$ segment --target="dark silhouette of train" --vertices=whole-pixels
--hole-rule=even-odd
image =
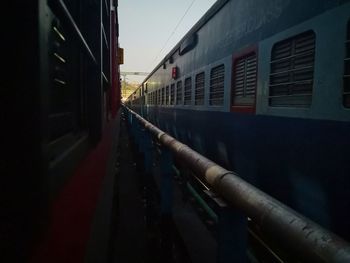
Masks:
[[[114,184],[104,183],[114,177],[115,144],[120,98],[119,67],[117,60],[118,46],[118,33],[117,0],[57,0],[19,1],[15,0],[4,4],[2,10],[6,17],[2,38],[3,52],[3,70],[1,102],[2,110],[1,163],[0,262],[82,262],[87,259],[96,262],[103,262],[107,256],[104,250],[110,225],[111,204],[104,204],[105,210],[101,210],[105,217],[102,225],[97,225],[101,199]]]
[[[296,0],[290,1],[268,0],[264,1],[242,0],[220,0],[204,15],[158,65],[126,102],[128,106],[165,131],[202,154],[227,168],[236,171],[240,176],[299,212],[338,234],[350,241],[349,213],[350,209],[350,19],[350,1],[332,1],[326,0],[312,1]]]

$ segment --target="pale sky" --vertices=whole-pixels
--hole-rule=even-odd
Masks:
[[[217,0],[119,0],[118,12],[119,18],[119,27],[120,31],[119,38],[120,47],[124,48],[124,65],[121,65],[121,71],[130,71],[151,72],[154,68],[162,59],[181,39]],[[192,2],[193,3],[191,7],[161,53],[159,53]],[[141,81],[146,77],[137,77],[127,76],[128,81]]]

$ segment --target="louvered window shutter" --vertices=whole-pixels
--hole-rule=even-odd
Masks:
[[[191,78],[187,78],[185,79],[184,88],[184,105],[190,105],[191,103],[191,93],[192,91]]]
[[[176,98],[176,103],[177,105],[181,105],[182,103],[182,82],[180,81],[178,82],[177,83]]]
[[[205,80],[205,76],[204,72],[202,72],[196,75],[195,84],[195,105],[203,105],[204,103],[204,94]]]
[[[254,105],[255,101],[256,92],[257,74],[257,57],[255,52],[248,54],[243,56],[235,60],[234,67],[233,78],[232,106],[250,106]]]
[[[311,105],[314,76],[315,41],[315,34],[312,30],[306,32],[291,38],[287,39],[275,44],[272,50],[270,69],[269,98],[269,106],[286,107],[308,107]]]
[[[170,99],[170,104],[173,105],[174,105],[175,97],[175,84],[171,84]]]
[[[210,85],[209,104],[212,105],[217,105],[215,106],[223,105],[224,101],[224,77],[225,71],[224,64],[223,64],[216,67],[211,70],[210,79]]]
[[[169,101],[170,101],[169,98],[169,86],[166,86],[166,94],[165,101],[165,105],[169,105],[170,104]]]

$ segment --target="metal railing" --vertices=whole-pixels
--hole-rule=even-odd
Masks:
[[[350,262],[350,245],[343,239],[293,210],[240,178],[236,173],[227,170],[196,152],[184,144],[181,143],[152,124],[124,105],[124,109],[142,126],[166,148],[167,148],[174,157],[179,160],[191,170],[200,178],[204,180],[211,186],[215,193],[219,195],[229,204],[249,218],[275,241],[284,244],[292,254],[296,254],[306,262],[334,262],[341,263]]]

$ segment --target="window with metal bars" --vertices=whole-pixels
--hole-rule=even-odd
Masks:
[[[51,26],[50,43],[50,57],[51,61],[50,66],[50,77],[51,81],[50,98],[49,128],[50,136],[50,142],[70,133],[76,132],[81,128],[83,113],[83,99],[79,76],[79,64],[80,54],[78,46],[73,40],[71,36],[66,32],[58,19],[54,19]]]
[[[190,105],[191,103],[191,98],[192,88],[191,77],[187,78],[186,77],[184,84],[184,105]]]
[[[157,104],[160,105],[161,105],[161,89],[158,89],[157,92],[158,96],[157,97]]]
[[[197,73],[195,80],[195,105],[203,105],[204,103],[204,97],[205,79],[205,74],[206,73],[202,72],[198,74]]]
[[[307,107],[311,106],[314,74],[315,44],[316,39],[314,31],[308,31],[277,43],[273,46],[272,50],[270,68],[269,99],[269,106],[286,107]]]
[[[174,105],[175,99],[175,84],[171,84],[170,91],[170,105]]]
[[[162,88],[161,101],[161,105],[165,105],[165,87]]]
[[[343,103],[344,107],[349,108],[350,108],[350,22],[349,20],[347,27],[347,38],[345,43],[346,47],[345,46],[346,53],[344,61],[344,67],[343,86]]]
[[[253,106],[255,102],[256,91],[257,77],[257,57],[256,52],[249,52],[249,53],[239,57],[234,60],[233,71],[232,96],[231,100],[232,102],[232,106]]]
[[[224,101],[224,81],[225,69],[224,64],[223,64],[211,69],[210,78],[210,84],[209,105],[217,105],[215,106],[223,105]]]
[[[181,105],[182,103],[182,81],[178,81],[177,83],[176,94],[176,103],[177,105]]]
[[[169,86],[166,86],[166,92],[165,105],[169,105],[169,99],[170,101],[169,94]]]

